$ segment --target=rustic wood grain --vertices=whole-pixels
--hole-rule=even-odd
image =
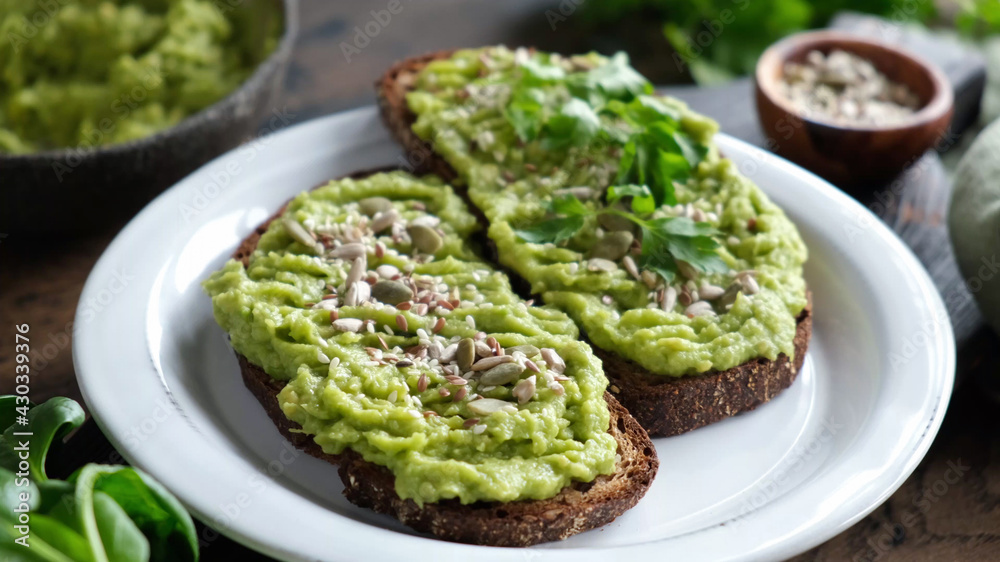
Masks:
[[[872,210],[905,239],[925,264],[945,298],[961,346],[959,372],[966,380],[956,391],[943,428],[923,463],[887,503],[834,539],[794,559],[798,562],[865,561],[1000,560],[1000,409],[987,388],[1000,395],[997,381],[999,344],[995,335],[980,329],[981,318],[954,263],[942,220],[950,188],[936,155],[929,154],[895,183],[878,192],[861,195]],[[405,56],[438,49],[503,42],[580,50],[581,37],[570,30],[572,20],[552,31],[543,14],[560,3],[522,0],[495,3],[443,0],[403,3],[404,10],[348,64],[338,45],[353,38],[355,26],[364,25],[385,2],[355,3],[302,0],[302,34],[286,85],[285,108],[296,120],[372,102],[371,83],[391,63]],[[92,266],[122,224],[112,224],[102,233],[84,238],[62,237],[55,239],[0,236],[0,393],[12,389],[14,323],[30,322],[36,350],[50,352],[36,362],[32,396],[37,402],[58,394],[80,399],[67,340],[82,286]],[[670,89],[721,121],[725,131],[760,145],[764,142],[751,106],[752,92],[749,82],[731,85],[738,90]],[[200,525],[199,536],[209,539],[203,547],[203,560],[268,560],[265,556],[254,553]],[[73,459],[117,462],[91,421],[76,443],[70,441]],[[969,467],[956,479],[954,466]],[[610,43],[600,43],[606,51],[616,47]]]

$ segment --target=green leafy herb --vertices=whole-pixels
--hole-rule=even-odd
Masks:
[[[544,125],[544,137],[542,143],[543,148],[550,149],[556,149],[571,145],[587,145],[597,136],[601,128],[601,122],[596,112],[584,101],[574,98],[563,105],[559,113],[548,119]]]
[[[584,73],[577,73],[570,76],[568,80],[568,85],[571,92],[575,97],[586,100],[596,107],[600,107],[614,100],[629,101],[639,95],[652,93],[653,89],[648,80],[630,66],[627,54],[623,52],[618,52],[607,63]]]
[[[198,560],[198,543],[194,524],[182,505],[163,487],[143,472],[130,467],[89,464],[79,469],[66,481],[48,479],[44,465],[50,445],[84,421],[83,413],[77,402],[64,398],[54,398],[40,405],[31,407],[26,411],[27,425],[9,425],[0,439],[0,558],[14,560],[38,560],[47,562],[194,561]],[[30,433],[29,480],[19,476],[15,449],[24,438],[12,435],[14,431]],[[30,519],[29,550],[14,542],[24,536],[16,527],[21,523],[12,517],[26,509]],[[9,408],[16,404],[13,396],[0,397],[0,407]],[[14,423],[6,413],[0,419],[5,423]],[[28,502],[22,502],[21,493],[28,493]]]
[[[653,219],[644,219],[639,216],[652,212],[655,208],[649,188],[644,185],[617,185],[609,188],[607,193],[608,207],[592,210],[572,195],[566,195],[549,201],[548,212],[556,216],[539,222],[527,228],[516,230],[516,234],[525,242],[559,244],[574,237],[584,225],[586,218],[603,214],[615,215],[627,218],[638,226],[643,234],[639,264],[640,268],[650,270],[664,278],[667,283],[672,282],[678,270],[677,261],[684,261],[698,271],[705,273],[718,273],[727,271],[728,267],[716,251],[720,244],[713,238],[720,233],[706,222],[697,223],[685,217],[668,217]],[[627,197],[631,198],[631,212],[626,212],[611,206]]]

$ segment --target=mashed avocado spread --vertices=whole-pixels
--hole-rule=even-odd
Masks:
[[[573,481],[588,481],[615,470],[617,444],[609,432],[609,411],[602,394],[607,384],[598,361],[566,314],[550,308],[526,305],[511,289],[506,276],[478,258],[467,241],[479,227],[460,199],[442,181],[396,172],[336,181],[293,199],[279,218],[271,222],[246,266],[233,259],[205,282],[216,320],[230,336],[233,348],[274,378],[288,382],[279,395],[281,410],[329,454],[351,449],[394,472],[397,494],[421,504],[457,497],[462,503],[550,498]]]
[[[631,68],[622,54],[609,59],[595,54],[570,57],[495,47],[457,52],[450,58],[432,62],[421,72],[406,101],[417,118],[412,129],[457,171],[473,202],[490,221],[488,236],[496,243],[500,261],[531,283],[532,291],[571,316],[595,345],[638,363],[656,374],[679,376],[727,369],[755,358],[775,359],[782,353],[793,357],[796,318],[807,303],[802,267],[808,253],[793,223],[748,179],[719,154],[712,140],[718,126],[674,99],[654,95],[648,82]]]
[[[65,147],[94,147],[142,138],[175,124],[232,92],[275,47],[283,25],[278,1],[226,2],[203,0],[0,0],[0,152],[20,154]]]

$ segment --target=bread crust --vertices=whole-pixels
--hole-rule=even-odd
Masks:
[[[792,384],[801,368],[811,335],[811,294],[807,294],[808,304],[797,320],[794,362],[783,353],[775,360],[755,359],[725,371],[682,377],[657,375],[615,353],[591,346],[604,363],[605,373],[617,391],[616,396],[653,438],[677,435],[752,409],[767,401]],[[418,172],[434,173],[453,182],[458,175],[448,163],[434,153],[432,146],[418,137],[411,129],[416,117],[409,109],[405,97],[415,82],[416,74],[431,61],[450,57],[454,51],[439,51],[397,62],[376,83],[376,92],[383,120],[394,136],[402,145],[410,162]],[[510,271],[515,286],[523,286],[524,281]]]
[[[338,472],[344,484],[344,494],[353,504],[393,516],[417,531],[430,533],[444,540],[491,546],[528,546],[548,541],[561,540],[578,533],[605,525],[635,505],[643,496],[651,485],[659,464],[654,445],[645,430],[609,392],[604,393],[611,415],[610,433],[616,438],[620,460],[613,474],[599,476],[589,483],[575,482],[550,499],[507,502],[481,502],[465,505],[454,499],[419,506],[411,500],[403,500],[396,494],[394,477],[387,468],[364,460],[360,455],[349,449],[338,455],[326,454],[310,435],[301,432],[301,426],[287,418],[280,408],[277,396],[286,383],[272,378],[259,366],[252,363],[243,355],[236,353],[244,383],[266,412],[281,434],[299,449],[314,457],[339,466]],[[245,238],[232,256],[246,266],[262,235],[271,221],[280,216],[284,207]],[[350,175],[357,179],[371,172]]]

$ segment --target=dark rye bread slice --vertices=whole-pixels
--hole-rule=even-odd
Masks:
[[[567,538],[578,533],[603,526],[634,506],[648,490],[658,469],[658,459],[652,442],[641,426],[609,392],[604,393],[611,414],[610,431],[617,443],[620,461],[614,474],[599,476],[590,483],[575,482],[550,499],[507,502],[479,502],[465,506],[455,499],[419,506],[411,500],[403,500],[395,492],[393,475],[387,468],[367,461],[349,449],[338,455],[326,454],[309,435],[298,432],[300,426],[288,419],[280,409],[277,397],[285,383],[272,378],[262,369],[237,352],[242,377],[246,386],[256,398],[283,436],[299,449],[314,457],[340,466],[339,473],[345,487],[343,494],[353,504],[392,516],[415,530],[432,534],[444,540],[491,546],[523,547]],[[281,215],[282,209],[260,226],[244,240],[232,256],[246,266],[259,240],[271,221]],[[361,173],[350,176],[357,178],[367,174]]]
[[[682,377],[659,376],[614,353],[592,346],[604,364],[605,373],[614,386],[612,390],[622,403],[650,435],[656,437],[677,435],[752,409],[767,401],[792,384],[801,368],[811,334],[811,294],[809,303],[797,320],[794,362],[783,353],[775,360],[756,359],[725,371]],[[431,144],[419,138],[411,129],[416,117],[408,108],[406,95],[416,82],[416,75],[431,61],[448,58],[455,51],[439,51],[401,61],[392,66],[376,83],[376,93],[384,122],[403,147],[409,161],[417,171],[433,173],[454,183],[458,175],[446,161],[435,153]],[[512,278],[521,281],[514,286],[527,284],[510,271]]]

